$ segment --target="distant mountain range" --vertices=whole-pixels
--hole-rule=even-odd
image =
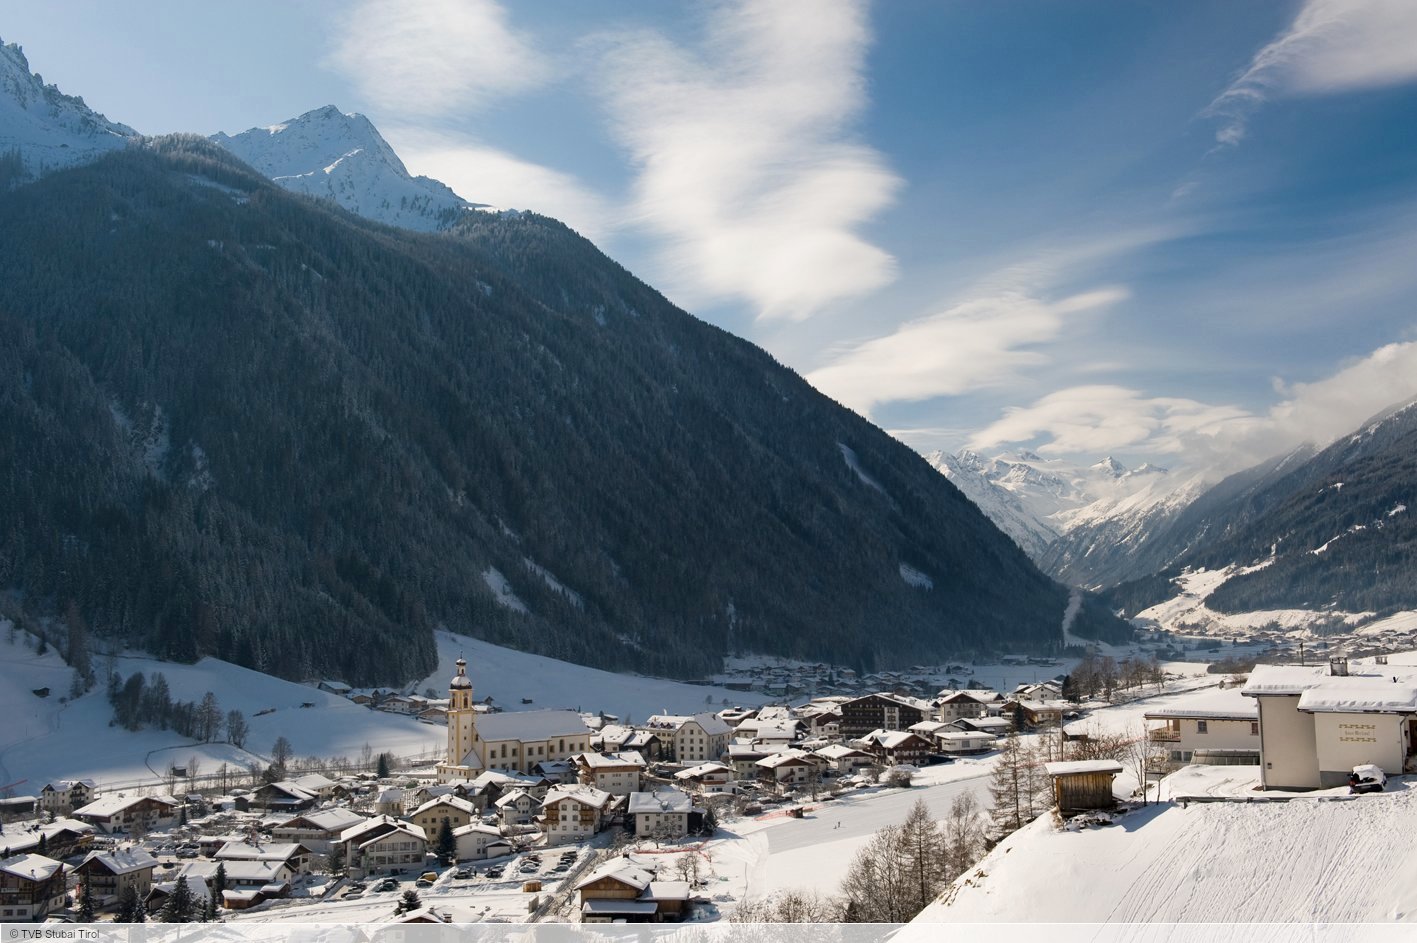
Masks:
[[[684,313],[559,223],[533,214],[488,213],[427,178],[412,178],[367,120],[326,109],[214,142],[193,135],[142,139],[25,73],[0,106],[32,123],[11,141],[10,175],[0,190],[0,514],[0,588],[31,617],[77,613],[97,632],[184,661],[206,652],[285,677],[337,676],[358,684],[423,677],[433,668],[433,631],[440,626],[565,660],[664,675],[705,675],[731,652],[778,654],[873,668],[971,653],[1058,650],[1070,598],[922,457],[815,390],[760,349]],[[1131,629],[1089,596],[1069,628],[1073,635],[1121,640]],[[8,46],[5,76],[29,66]]]
[[[987,458],[967,449],[957,454],[933,452],[926,459],[961,489],[1050,574],[1068,583],[1089,587],[1110,585],[1134,574],[1129,562],[1136,548],[1153,531],[1164,526],[1205,489],[1205,478],[1199,474],[1177,478],[1165,469],[1145,463],[1132,471],[1110,456],[1089,466],[1043,458],[1027,450]]]

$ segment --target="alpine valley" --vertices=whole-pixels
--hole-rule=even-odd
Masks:
[[[93,633],[177,661],[209,654],[290,679],[337,675],[356,685],[423,678],[436,666],[435,631],[441,627],[518,649],[608,668],[682,677],[706,676],[734,653],[776,654],[871,668],[972,653],[1058,650],[1071,590],[1047,576],[956,487],[914,451],[823,395],[760,349],[680,310],[562,224],[531,212],[489,211],[430,179],[411,176],[368,120],[330,108],[232,136],[143,138],[32,76],[17,46],[0,53],[0,101],[7,173],[0,203],[0,578],[11,616],[81,618]],[[1073,635],[1121,641],[1132,629],[1089,595],[1070,626]]]

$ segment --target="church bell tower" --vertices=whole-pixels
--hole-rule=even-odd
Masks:
[[[468,753],[473,747],[476,739],[472,684],[466,673],[466,660],[461,657],[456,661],[457,673],[450,683],[449,707],[447,712],[448,726],[448,745],[446,766],[460,766]]]

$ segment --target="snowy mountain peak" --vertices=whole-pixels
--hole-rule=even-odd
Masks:
[[[1112,457],[1108,456],[1099,462],[1090,467],[1094,470],[1114,478],[1119,478],[1127,473],[1126,467]]]
[[[467,212],[486,207],[464,199],[440,182],[424,176],[414,177],[372,123],[363,114],[347,113],[330,104],[275,125],[253,128],[235,135],[217,134],[210,138],[286,189],[332,201],[361,216],[398,227],[423,231],[446,229]]]
[[[9,179],[0,173],[0,189],[8,183],[22,183],[54,170],[90,161],[107,152],[121,148],[139,135],[133,128],[112,121],[89,108],[82,98],[64,94],[55,85],[45,85],[41,76],[32,72],[20,45],[0,43],[0,157],[16,154],[19,162]]]
[[[1169,473],[1168,469],[1149,463],[1144,463],[1128,473],[1128,476],[1138,476],[1154,474],[1159,475],[1165,475]]]

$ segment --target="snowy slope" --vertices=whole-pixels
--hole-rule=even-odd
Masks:
[[[438,180],[410,175],[401,160],[364,115],[343,113],[333,106],[325,106],[275,126],[253,128],[232,136],[220,132],[210,138],[277,183],[289,190],[332,201],[363,217],[407,229],[431,232],[448,227],[467,211],[486,207],[463,199]]]
[[[1274,803],[1193,803],[1184,808],[1168,802],[1129,814],[1113,827],[1058,832],[1047,815],[1008,838],[929,907],[901,939],[922,940],[939,938],[928,923],[1005,921],[1096,922],[1384,922],[1417,918],[1417,856],[1410,854],[1410,834],[1417,825],[1417,793],[1404,781],[1387,793],[1360,797],[1309,797]]]
[[[416,684],[418,692],[430,687],[444,697],[448,681],[455,673],[455,659],[465,657],[477,701],[492,696],[494,705],[507,710],[572,709],[610,714],[639,721],[654,713],[690,713],[719,709],[726,704],[757,706],[769,700],[765,695],[711,686],[613,673],[510,649],[441,630],[435,635],[440,664],[434,674]]]
[[[31,73],[28,61],[18,45],[0,43],[0,159],[11,153],[18,153],[25,178],[37,177],[47,172],[87,161],[124,146],[139,134],[131,128],[111,121],[90,109],[81,98],[65,95],[52,85],[45,86],[40,75]]]
[[[210,773],[223,761],[241,766],[266,754],[277,737],[285,735],[299,756],[359,756],[364,744],[402,756],[420,755],[445,746],[445,729],[423,724],[409,717],[372,711],[334,695],[210,658],[186,666],[127,654],[115,658],[115,669],[125,678],[140,670],[149,678],[160,671],[168,680],[174,700],[199,701],[208,690],[214,693],[223,712],[241,709],[249,724],[248,752],[223,743],[196,744],[170,731],[144,729],[134,732],[108,726],[113,714],[102,685],[67,705],[60,700],[69,690],[72,672],[52,649],[39,657],[27,643],[28,637],[21,633],[19,645],[9,642],[8,623],[0,623],[0,713],[7,721],[0,729],[0,784],[29,779],[21,791],[37,790],[49,778],[92,777],[102,785],[155,781],[170,761],[182,762],[195,755]],[[52,692],[48,698],[35,697],[31,689],[48,686]],[[95,671],[101,675],[106,671],[106,658],[95,658]]]

